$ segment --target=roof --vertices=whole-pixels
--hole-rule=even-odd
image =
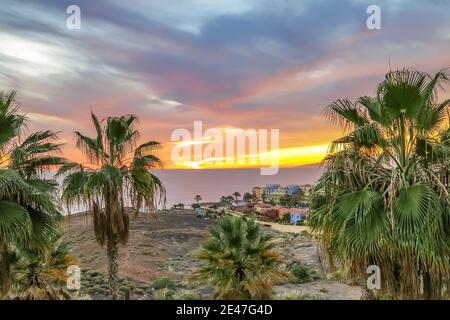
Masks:
[[[261,203],[257,203],[255,206],[259,208],[271,208],[272,206],[271,204]]]
[[[292,214],[307,214],[309,210],[309,208],[290,208],[286,211]]]

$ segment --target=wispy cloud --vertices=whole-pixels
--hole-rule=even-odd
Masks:
[[[0,9],[0,90],[17,89],[24,111],[31,115],[31,123],[38,128],[53,126],[64,129],[63,138],[72,142],[71,131],[77,128],[88,128],[90,106],[101,116],[138,113],[144,136],[168,142],[173,129],[191,126],[194,120],[202,120],[211,127],[280,128],[281,147],[285,149],[323,145],[338,136],[338,131],[326,124],[320,116],[322,108],[337,97],[354,97],[373,93],[374,87],[389,67],[408,66],[433,72],[448,64],[450,21],[447,16],[450,6],[449,1],[378,1],[382,11],[382,30],[366,30],[367,6],[374,1],[338,0],[273,1],[265,0],[184,1],[166,0],[122,2],[114,0],[76,1],[81,8],[82,30],[67,30],[65,8],[73,2],[63,0],[20,1],[4,0]],[[67,153],[73,153],[72,146],[67,146]]]

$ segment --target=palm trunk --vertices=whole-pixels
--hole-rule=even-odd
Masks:
[[[109,240],[107,244],[108,267],[109,279],[109,288],[113,301],[118,299],[119,288],[118,265],[118,250],[119,246],[117,242]]]
[[[7,249],[8,248],[4,245],[0,245],[0,298],[4,297],[8,292],[11,284],[10,269],[9,257]]]
[[[430,275],[426,270],[423,274],[423,295],[424,299],[429,300],[433,299],[432,298],[432,292],[431,279]]]

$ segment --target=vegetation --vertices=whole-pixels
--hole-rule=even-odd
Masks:
[[[129,217],[125,210],[126,205],[134,207],[137,215],[139,209],[154,210],[158,204],[165,204],[165,189],[162,183],[150,170],[162,167],[162,161],[151,153],[160,147],[160,143],[155,141],[148,141],[136,147],[139,132],[134,128],[138,118],[133,115],[117,117],[109,117],[100,122],[92,112],[91,118],[96,131],[96,137],[88,137],[76,131],[77,147],[82,150],[87,157],[89,162],[85,164],[72,162],[62,166],[58,173],[62,175],[68,173],[63,182],[63,199],[68,206],[77,203],[85,204],[92,213],[94,230],[98,243],[107,247],[108,265],[110,293],[113,299],[117,299],[119,289],[118,266],[118,254],[119,244],[127,242],[129,230]]]
[[[179,203],[174,205],[173,204],[173,209],[175,209],[184,210],[185,206],[183,203]]]
[[[232,194],[237,202],[238,198],[242,195],[240,193],[236,191],[237,192],[235,192]]]
[[[310,282],[318,278],[318,276],[316,272],[301,264],[295,264],[291,269],[290,271],[293,277],[293,283],[303,283]]]
[[[273,250],[275,245],[272,240],[272,236],[261,232],[259,225],[251,220],[245,220],[235,217],[228,217],[221,220],[217,228],[210,231],[212,237],[202,245],[202,249],[197,257],[205,262],[203,266],[195,272],[192,279],[206,282],[215,288],[214,299],[268,299],[272,297],[272,287],[274,282],[287,277],[286,273],[277,268],[282,261],[280,255]]]
[[[254,194],[247,192],[245,194],[244,192],[243,199],[243,200],[248,201],[256,200],[254,199],[256,198]]]
[[[234,197],[230,195],[226,196],[221,196],[220,200],[221,204],[228,205],[229,205],[234,201]]]
[[[152,287],[156,290],[164,289],[164,288],[173,290],[177,287],[177,283],[173,280],[170,278],[166,277],[162,277],[162,278],[155,279],[152,284]]]
[[[199,195],[196,195],[194,198],[194,199],[197,203],[198,205],[199,203],[202,199],[203,198]]]
[[[73,256],[69,254],[69,248],[67,244],[60,241],[56,241],[51,249],[43,253],[39,253],[27,250],[17,250],[13,259],[13,265],[12,272],[14,280],[13,291],[16,298],[27,300],[53,300],[72,299],[66,288],[67,276],[67,268],[71,265],[77,264],[77,259]]]
[[[375,97],[362,97],[353,102],[346,100],[337,100],[328,107],[327,115],[333,122],[343,125],[345,136],[333,142],[330,153],[325,161],[326,169],[315,189],[311,211],[308,222],[321,236],[321,244],[330,267],[345,270],[351,279],[365,279],[367,266],[378,265],[382,271],[382,282],[380,294],[389,294],[396,298],[444,298],[449,296],[450,264],[450,210],[449,205],[450,169],[450,155],[449,100],[438,102],[437,89],[449,80],[444,70],[432,76],[422,72],[404,69],[387,73],[384,80],[378,85]]]
[[[43,172],[50,167],[65,163],[64,159],[55,155],[59,151],[60,145],[54,142],[57,138],[56,134],[50,131],[39,131],[26,136],[23,131],[26,124],[26,117],[19,114],[14,92],[4,93],[0,92],[0,298],[8,294],[12,283],[11,270],[11,255],[18,250],[29,251],[38,254],[44,255],[47,250],[51,250],[53,244],[59,234],[61,215],[57,208],[55,198],[57,182],[43,178]]]
[[[290,195],[288,194],[281,197],[279,201],[280,205],[284,206],[285,207],[299,207],[304,205],[305,201],[304,202],[305,199],[304,194],[302,190],[300,190]]]

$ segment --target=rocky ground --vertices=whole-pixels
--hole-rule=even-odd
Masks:
[[[210,299],[213,291],[211,288],[191,283],[188,279],[191,273],[198,268],[200,263],[194,256],[200,245],[208,237],[208,229],[217,221],[197,217],[191,210],[171,211],[133,218],[131,219],[129,240],[127,246],[121,247],[119,256],[121,285],[121,298],[140,299]],[[285,262],[284,268],[289,270],[296,265],[301,265],[312,277],[305,283],[296,283],[291,280],[284,284],[276,285],[275,290],[278,297],[284,299],[359,299],[361,295],[360,288],[347,285],[337,281],[325,280],[326,276],[322,274],[318,257],[316,242],[308,233],[294,234],[275,232],[264,226],[265,232],[272,232],[277,238],[277,249],[283,255]],[[107,264],[105,250],[96,243],[91,222],[88,215],[78,215],[67,218],[65,240],[70,243],[73,253],[78,256],[82,273],[80,297],[90,297],[94,299],[108,299],[108,291],[106,268]]]

